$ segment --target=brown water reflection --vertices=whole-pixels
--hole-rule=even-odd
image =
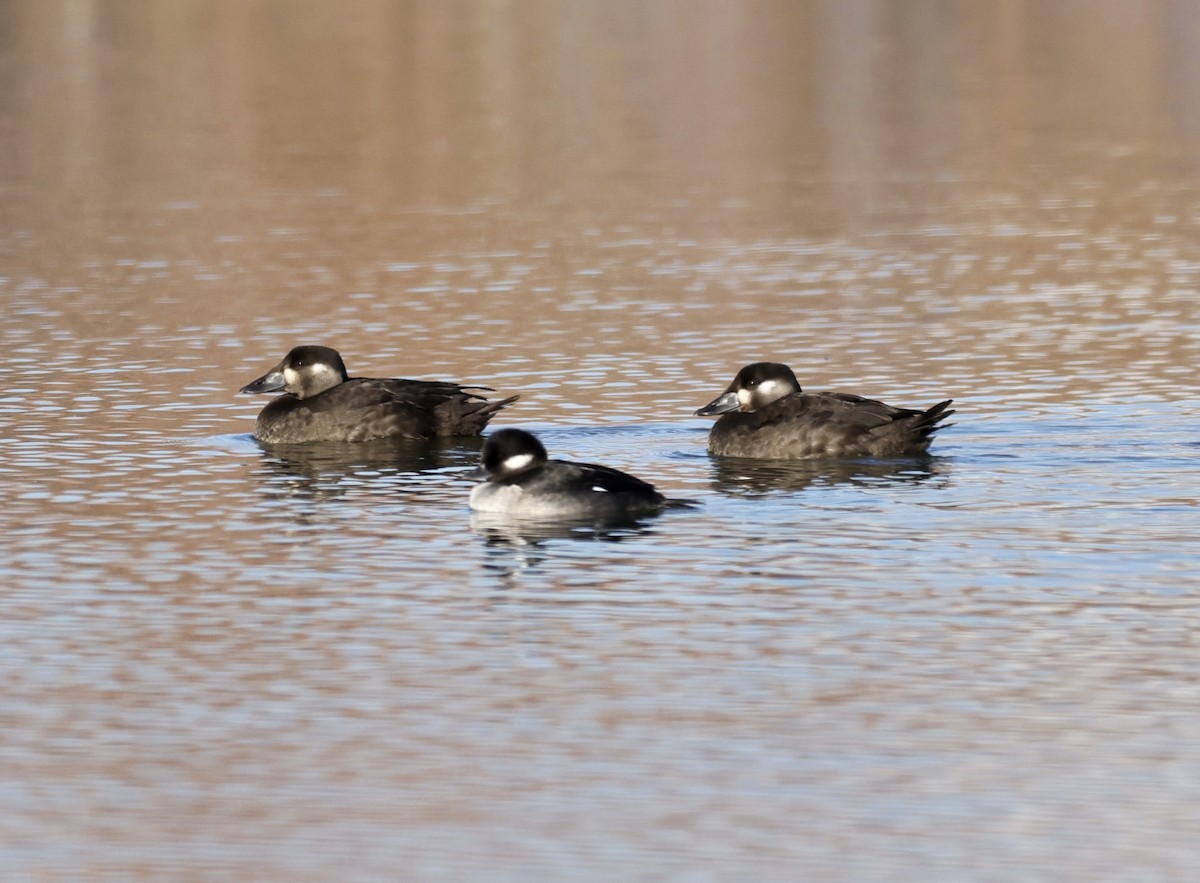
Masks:
[[[1189,879],[1197,866],[1194,640],[1196,290],[1200,281],[1200,11],[1189,3],[507,2],[16,0],[0,4],[0,684],[0,867],[17,878],[491,879]],[[260,403],[234,395],[246,379],[301,341],[337,346],[355,374],[439,377],[522,394],[505,419],[537,430],[561,456],[626,468],[702,506],[623,528],[537,533],[473,522],[465,503],[477,441],[431,449],[263,450],[248,437]],[[956,422],[923,463],[787,467],[716,462],[704,455],[706,422],[689,417],[743,364],[765,358],[791,363],[803,383],[907,403],[956,398]]]

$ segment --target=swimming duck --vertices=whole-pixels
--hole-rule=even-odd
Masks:
[[[549,459],[544,445],[531,433],[516,428],[505,428],[492,433],[484,444],[481,466],[488,480],[472,488],[469,507],[477,512],[523,518],[610,519],[650,514],[670,504],[652,485],[624,472],[604,466]]]
[[[340,354],[327,346],[296,346],[270,371],[242,388],[241,393],[285,392],[263,408],[257,419],[253,437],[265,443],[356,442],[388,438],[429,439],[444,436],[479,435],[494,414],[517,399],[516,395],[493,402],[478,393],[491,390],[486,387],[466,387],[450,382],[349,377]]]
[[[956,412],[947,409],[953,400],[942,401],[926,410],[899,408],[859,396],[833,392],[805,393],[788,365],[761,361],[744,367],[720,396],[694,413],[698,416],[721,415],[710,432],[708,447],[710,454],[738,457],[783,459],[916,456],[926,453],[942,420]]]

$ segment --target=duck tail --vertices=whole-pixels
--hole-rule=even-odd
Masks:
[[[438,434],[447,436],[460,435],[477,435],[482,432],[494,415],[517,400],[520,395],[514,395],[498,400],[492,401],[474,393],[468,393],[469,398],[463,397],[451,401],[451,406],[443,409],[439,408],[439,420],[443,423]],[[483,389],[480,387],[474,387],[470,389]]]
[[[942,423],[945,419],[954,414],[955,410],[949,408],[953,400],[945,400],[920,413],[918,418],[912,426],[922,440],[930,440],[936,431],[955,425],[951,423]]]
[[[485,414],[488,420],[501,410],[519,399],[519,394],[516,394],[499,400],[493,401],[483,399],[478,403],[479,409],[475,413]]]

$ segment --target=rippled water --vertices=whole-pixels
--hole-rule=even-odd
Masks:
[[[1196,14],[1184,4],[606,4],[29,3],[0,9],[0,771],[0,875],[20,879],[1191,879],[1200,868],[1196,548],[1198,218]],[[479,382],[522,398],[496,421],[535,430],[555,456],[613,464],[699,505],[615,528],[525,527],[473,517],[465,505],[480,441],[261,449],[249,435],[262,400],[234,394],[300,341],[338,346],[354,374]],[[851,390],[913,407],[953,397],[958,412],[925,461],[797,464],[712,460],[704,451],[709,421],[692,417],[747,361],[787,360],[807,387]]]

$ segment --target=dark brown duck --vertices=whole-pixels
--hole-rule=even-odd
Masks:
[[[431,439],[437,437],[479,435],[494,414],[517,399],[516,395],[492,402],[479,393],[492,391],[486,387],[466,387],[452,382],[349,377],[340,354],[329,347],[309,345],[293,348],[275,368],[242,388],[241,393],[285,392],[267,405],[257,417],[254,437],[264,443],[359,442],[390,438]]]
[[[856,395],[832,392],[804,393],[791,368],[781,363],[759,362],[744,367],[721,395],[695,413],[699,416],[721,415],[710,432],[708,449],[711,454],[736,457],[786,459],[916,456],[926,454],[936,431],[949,425],[941,422],[955,412],[949,409],[951,399],[939,403],[926,410],[899,408]]]

